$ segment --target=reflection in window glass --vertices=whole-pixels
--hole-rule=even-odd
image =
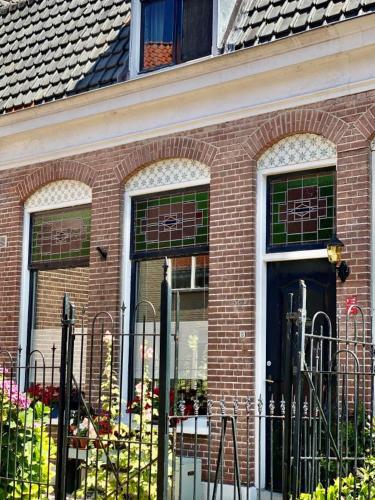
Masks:
[[[173,0],[154,0],[143,4],[143,69],[150,69],[170,64],[173,62],[173,22],[174,18],[173,9]]]
[[[59,385],[59,365],[61,353],[61,310],[64,293],[69,292],[70,298],[76,307],[77,315],[81,315],[82,309],[87,308],[89,291],[89,267],[77,267],[76,268],[41,270],[35,271],[33,275],[34,288],[33,303],[33,310],[30,351],[40,351],[40,354],[33,355],[31,365],[41,366],[41,356],[43,356],[47,369],[45,373],[45,384]],[[75,350],[73,371],[77,380],[85,381],[86,349],[82,349],[82,366],[80,361],[81,351],[81,337],[75,342]],[[43,370],[36,368],[30,375],[30,382],[43,383]],[[48,369],[52,366],[53,346],[55,346],[54,361],[55,370]],[[78,321],[75,329],[76,333],[80,334],[80,325]],[[87,333],[85,328],[84,334]]]
[[[178,345],[174,341],[174,336],[171,336],[171,387],[174,387],[174,375],[176,365],[176,382],[177,398],[186,400],[187,411],[192,410],[193,399],[200,398],[203,408],[206,400],[207,386],[207,353],[208,331],[208,255],[173,258],[169,261],[173,287],[172,334],[178,329]],[[135,336],[134,345],[134,362],[135,384],[139,383],[142,372],[142,353],[146,364],[146,370],[150,377],[154,367],[156,380],[160,369],[158,363],[159,357],[158,342],[154,342],[152,334],[154,326],[154,316],[153,309],[147,302],[138,306],[136,318],[136,333],[142,333],[144,328],[146,336],[146,346],[145,353],[142,352],[142,336]],[[137,262],[137,301],[149,301],[154,305],[157,332],[159,328],[160,285],[163,275],[163,259]]]

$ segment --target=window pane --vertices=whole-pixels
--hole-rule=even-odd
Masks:
[[[314,173],[282,176],[271,179],[269,185],[269,246],[273,248],[286,247],[292,245],[300,245],[300,246],[325,244],[331,237],[334,231],[335,209],[335,176],[333,171],[322,171]]]
[[[86,265],[89,261],[90,245],[91,210],[89,206],[69,209],[55,210],[32,215],[32,230],[31,243],[32,241],[30,264],[32,268],[55,267],[69,266],[77,263]]]
[[[195,283],[195,287],[198,288],[207,288],[209,283],[208,282],[209,274],[208,269],[208,255],[202,255],[196,257]]]
[[[178,275],[182,269],[189,277],[189,285],[181,280],[183,291],[179,292],[179,300],[180,306],[177,314],[177,292],[173,293],[172,334],[176,330],[176,317],[179,317],[179,339],[178,346],[175,345],[174,336],[171,336],[171,388],[174,384],[175,354],[178,358],[176,387],[178,392],[178,399],[185,399],[188,407],[197,396],[203,404],[206,400],[207,384],[207,354],[208,332],[208,290],[199,290],[190,289],[191,263],[191,257],[174,258],[171,264],[173,281],[173,266]],[[150,378],[154,367],[156,380],[159,376],[159,351],[158,340],[154,345],[152,336],[153,326],[153,316],[152,307],[143,303],[138,309],[136,317],[135,331],[139,334],[145,331],[146,337],[146,347],[144,351],[147,355],[142,360],[142,335],[136,335],[134,341],[134,385],[140,382],[142,375],[142,361],[146,366],[146,372]],[[137,302],[144,300],[152,303],[156,312],[156,327],[159,332],[159,323],[160,285],[163,278],[163,259],[143,261],[137,263]],[[205,261],[208,256],[198,256],[197,259]]]
[[[212,0],[183,0],[183,14],[182,37],[182,46],[181,61],[183,62],[210,55],[212,50]]]
[[[143,33],[143,69],[150,69],[170,64],[173,62],[173,35],[174,23],[173,0],[157,0],[142,3]]]
[[[76,304],[77,317],[81,316],[82,308],[87,308],[89,289],[89,267],[77,267],[76,268],[66,269],[40,270],[33,273],[34,284],[33,307],[33,318],[31,332],[31,350],[39,350],[43,356],[47,367],[51,367],[53,349],[54,344],[56,348],[54,365],[59,367],[61,352],[61,312],[64,293],[68,292],[72,302]],[[73,371],[77,380],[85,381],[86,371],[86,348],[82,349],[82,366],[81,363],[81,338],[76,338]],[[54,370],[47,368],[45,384],[59,385],[59,372],[58,367]],[[42,383],[43,371],[36,369],[30,374],[31,382]],[[41,357],[38,353],[32,358],[31,367],[36,362],[37,366],[41,367]],[[79,335],[81,326],[78,320],[75,330]]]
[[[192,257],[184,257],[182,258],[178,258],[172,259],[171,265],[172,271],[172,289],[190,289],[191,287],[192,262]]]

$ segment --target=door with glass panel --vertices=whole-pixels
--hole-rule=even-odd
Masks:
[[[267,306],[265,382],[266,394],[266,410],[269,415],[271,402],[280,411],[283,398],[291,388],[285,386],[286,372],[291,368],[285,364],[287,323],[286,316],[290,306],[291,294],[294,294],[294,301],[298,298],[299,280],[304,280],[307,287],[307,326],[316,312],[321,309],[327,313],[335,326],[336,294],[336,272],[334,266],[328,262],[328,258],[312,259],[305,253],[306,259],[300,259],[301,254],[294,259],[294,251],[325,249],[335,230],[335,172],[331,169],[303,171],[268,177],[267,216],[267,232],[266,251],[271,262],[267,262]],[[278,420],[272,423],[273,429],[268,418],[266,428],[266,486],[277,490],[281,488],[282,434],[282,423]],[[272,259],[272,253],[288,252],[287,258]]]

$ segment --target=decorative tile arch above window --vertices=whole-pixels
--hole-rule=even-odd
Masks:
[[[258,170],[263,170],[294,165],[299,165],[316,161],[327,160],[331,160],[335,163],[337,154],[336,147],[334,143],[319,135],[306,133],[304,134],[296,134],[282,139],[265,151],[258,161]]]
[[[210,171],[207,166],[195,160],[180,158],[175,159],[169,159],[156,162],[143,169],[129,179],[125,186],[125,191],[128,193],[145,190],[153,189],[158,190],[158,188],[164,187],[173,189],[176,185],[181,187],[185,184],[197,183],[206,184],[210,182]]]
[[[60,180],[58,181],[52,182],[44,186],[31,195],[26,201],[24,206],[28,212],[32,212],[52,209],[75,205],[83,205],[90,204],[92,200],[92,192],[89,186],[82,182],[74,180]]]
[[[125,187],[126,194],[132,198],[132,235],[131,252],[132,258],[156,256],[160,254],[171,255],[175,253],[194,253],[208,250],[209,189],[210,175],[209,168],[196,160],[184,159],[161,160],[145,168],[139,172],[128,181]]]

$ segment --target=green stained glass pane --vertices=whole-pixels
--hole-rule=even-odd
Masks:
[[[284,202],[285,200],[285,193],[276,193],[278,194],[274,194],[272,198],[272,202],[275,203],[280,202]]]
[[[200,192],[202,193],[197,193],[196,198],[197,201],[201,201],[208,200],[208,192]]]
[[[286,234],[284,233],[282,234],[275,234],[273,237],[273,244],[282,244],[286,243]]]
[[[295,243],[300,241],[301,237],[301,235],[299,234],[289,234],[288,237],[288,242],[291,243]]]
[[[315,231],[314,233],[303,233],[303,241],[308,241],[310,242],[316,240],[317,233],[316,235]]]
[[[289,180],[288,183],[288,189],[298,188],[302,187],[302,179],[296,179],[294,180]]]
[[[323,175],[319,177],[318,182],[319,186],[328,186],[332,187],[333,185],[333,176],[332,174],[330,175]]]
[[[158,244],[156,243],[147,243],[146,245],[146,249],[149,250],[153,250],[158,249]]]
[[[318,239],[322,241],[331,239],[333,232],[333,230],[331,229],[325,229],[327,230],[322,230],[318,231]]]
[[[316,176],[311,176],[313,177],[308,177],[303,179],[303,187],[314,186],[316,185],[317,181]]]
[[[160,242],[159,245],[160,248],[169,248],[170,246],[170,242],[168,241],[166,242]]]
[[[332,218],[322,218],[319,222],[320,229],[326,229],[330,228],[333,229],[333,222]]]
[[[203,210],[207,210],[207,202],[205,201],[201,201],[196,204],[198,208],[198,209]]]
[[[207,187],[199,187],[193,190],[177,192],[157,194],[133,200],[133,218],[134,236],[133,245],[134,253],[148,251],[154,253],[167,248],[176,250],[197,245],[208,244],[209,212],[209,192]],[[141,208],[146,204],[147,209]],[[145,242],[146,248],[142,247]]]
[[[208,237],[206,236],[197,236],[196,239],[196,243],[199,244],[207,244],[208,242]]]
[[[275,183],[273,191],[274,193],[285,192],[287,186],[285,182],[278,182],[280,183]]]
[[[333,186],[328,186],[320,188],[320,197],[327,196],[332,196],[333,194]]]
[[[183,201],[182,198],[182,196],[174,196],[170,198],[170,202],[173,203],[178,203],[182,201]]]
[[[293,173],[269,179],[268,207],[270,218],[268,229],[268,238],[271,248],[281,246],[286,247],[291,244],[294,246],[314,243],[323,245],[331,236],[333,231],[335,212],[335,201],[334,197],[335,187],[335,172],[326,170],[301,173]]]
[[[32,268],[35,264],[52,266],[57,268],[62,265],[66,266],[70,264],[75,265],[78,261],[83,265],[87,265],[90,246],[91,218],[91,208],[86,206],[65,209],[33,214],[31,223],[32,227],[32,245],[30,259],[30,264]]]

